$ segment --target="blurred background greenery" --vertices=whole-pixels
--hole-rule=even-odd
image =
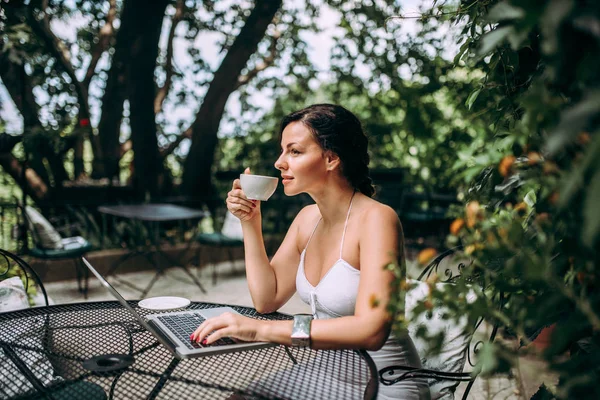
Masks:
[[[506,373],[543,327],[553,326],[552,346],[536,355],[560,376],[558,384],[540,392],[538,398],[598,398],[600,311],[598,284],[600,213],[600,134],[600,5],[596,0],[312,1],[250,1],[33,0],[0,2],[0,76],[2,83],[0,198],[7,210],[26,189],[29,199],[50,214],[74,207],[91,232],[98,232],[96,206],[106,202],[174,201],[211,210],[218,219],[232,178],[248,166],[256,173],[276,175],[272,165],[279,151],[278,124],[284,115],[314,102],[332,102],[344,105],[360,117],[369,133],[374,177],[381,199],[396,208],[414,245],[425,246],[423,263],[445,248],[460,245],[473,262],[454,289],[433,296],[453,308],[452,318],[483,315],[489,322],[499,324],[521,345],[510,347],[498,342],[481,353],[479,369],[489,374]],[[279,191],[271,205],[268,229],[277,234],[287,229],[286,218],[309,199],[285,200]],[[467,303],[465,293],[476,280],[484,288],[477,302]],[[8,242],[12,221],[10,212],[2,216],[3,245]],[[499,292],[507,299],[500,311],[492,300]],[[425,235],[435,240],[418,241]]]

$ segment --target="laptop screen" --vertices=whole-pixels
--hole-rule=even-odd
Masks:
[[[82,256],[82,260],[87,267],[99,280],[119,302],[133,315],[144,328],[152,332],[156,332],[156,330],[141,317],[127,302],[109,282]]]

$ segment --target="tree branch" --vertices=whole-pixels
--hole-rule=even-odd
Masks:
[[[250,57],[256,52],[259,43],[265,35],[268,28],[282,4],[282,0],[257,0],[253,9],[214,75],[192,125],[192,141],[189,152],[184,164],[184,170],[180,187],[184,195],[201,197],[205,199],[210,199],[212,192],[212,186],[210,175],[218,139],[217,135],[228,98],[236,89],[237,79],[247,64]]]
[[[18,64],[14,62],[5,54],[0,54],[0,77],[13,101],[15,105],[23,117],[24,126],[26,129],[33,126],[41,125],[39,118],[39,107],[35,100],[30,78],[26,73],[24,64]]]
[[[180,144],[183,140],[187,138],[190,139],[192,138],[192,128],[190,127],[180,135],[177,138],[177,139],[164,148],[163,148],[159,150],[162,161],[163,160],[175,150]]]
[[[33,29],[40,37],[48,47],[52,56],[56,58],[59,63],[70,78],[75,88],[80,105],[79,114],[81,118],[89,118],[89,113],[88,94],[87,90],[77,78],[73,67],[70,61],[70,54],[64,44],[59,38],[55,36],[50,27],[49,17],[46,11],[48,7],[48,0],[33,0],[30,6],[31,25]]]
[[[281,36],[281,34],[277,29],[271,37],[270,54],[263,58],[262,62],[256,65],[255,68],[248,72],[247,74],[239,76],[235,89],[237,90],[240,87],[246,84],[259,74],[258,73],[266,69],[273,64],[276,56],[276,45],[278,40]]]
[[[107,14],[105,23],[99,31],[98,41],[91,52],[91,60],[86,73],[83,83],[84,86],[88,91],[91,80],[95,74],[95,70],[98,62],[102,55],[108,48],[110,41],[114,34],[114,28],[113,24],[116,14],[116,0],[109,0],[109,10]]]
[[[185,6],[185,0],[177,0],[176,10],[173,17],[168,39],[165,69],[166,73],[165,81],[162,87],[159,88],[154,102],[154,109],[156,115],[162,110],[162,106],[166,98],[171,86],[173,73],[173,43],[175,36],[176,27],[182,19]]]

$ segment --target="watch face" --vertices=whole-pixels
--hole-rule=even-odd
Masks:
[[[307,314],[299,314],[294,316],[294,318],[291,337],[292,341],[292,346],[309,346],[310,342],[310,329],[312,318],[312,316]]]

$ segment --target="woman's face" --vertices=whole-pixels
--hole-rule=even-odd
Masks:
[[[325,178],[327,170],[327,161],[322,149],[309,130],[304,124],[297,122],[292,122],[285,127],[282,134],[281,146],[282,152],[280,156],[274,164],[277,169],[281,171],[281,175],[283,179],[284,191],[288,196],[310,191],[313,188],[318,188]]]

